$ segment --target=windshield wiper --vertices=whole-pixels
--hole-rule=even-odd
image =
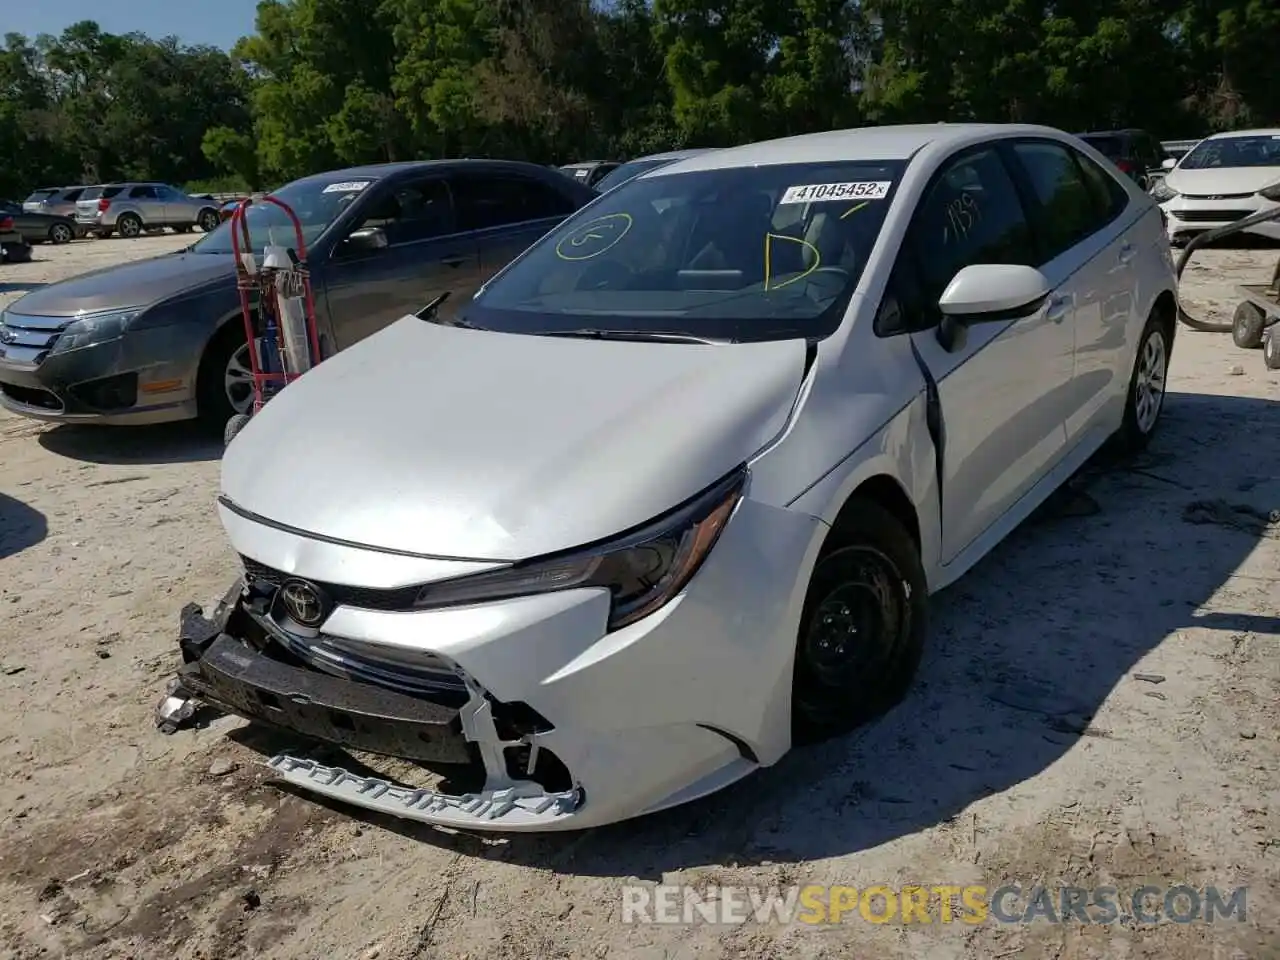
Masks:
[[[537,331],[533,335],[606,340],[681,343],[694,343],[706,345],[722,345],[735,342],[732,340],[708,338],[689,334],[668,332],[648,331],[609,330],[589,328],[582,329]]]
[[[451,291],[447,290],[430,301],[414,315],[418,318],[427,321],[432,321],[437,313],[439,308],[451,295]]]

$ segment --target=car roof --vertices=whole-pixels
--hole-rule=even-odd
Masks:
[[[1141,134],[1145,134],[1147,132],[1140,128],[1121,128],[1123,129],[1091,131],[1077,134],[1075,135],[1082,138],[1100,136],[1129,136]]]
[[[296,183],[328,181],[337,178],[346,178],[368,180],[377,180],[436,169],[508,170],[514,172],[520,171],[545,176],[549,168],[531,162],[483,158],[479,159],[463,158],[415,161],[402,161],[370,164],[330,170],[300,178],[291,182]]]
[[[1205,138],[1205,140],[1213,140],[1244,136],[1265,136],[1280,137],[1280,128],[1259,128],[1255,129],[1250,129],[1220,132]]]
[[[714,152],[717,148],[687,148],[642,156],[632,159],[645,161],[658,160],[677,160],[700,155],[706,153]]]
[[[988,139],[1022,135],[1058,138],[1066,135],[1060,130],[1040,125],[961,123],[924,124],[865,127],[800,135],[733,147],[709,150],[642,176],[658,176],[703,170],[730,169],[748,166],[799,163],[907,160],[926,146],[967,145]]]

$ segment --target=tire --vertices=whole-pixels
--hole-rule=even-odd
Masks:
[[[48,233],[48,240],[52,243],[58,245],[69,243],[74,237],[74,230],[68,225],[64,223],[56,223],[50,226]]]
[[[119,216],[116,223],[116,227],[122,238],[135,239],[143,235],[144,225],[140,217],[131,213],[126,213]]]
[[[1266,368],[1270,370],[1280,369],[1280,326],[1271,326],[1266,332],[1263,344],[1263,357]]]
[[[197,418],[211,431],[222,433],[231,417],[251,412],[253,397],[253,385],[248,376],[247,346],[242,326],[235,319],[221,329],[210,342],[201,361],[197,381]],[[239,386],[229,391],[228,380],[235,380]],[[236,368],[243,369],[245,376],[231,374]],[[231,394],[235,394],[237,402],[233,403]]]
[[[847,732],[883,714],[906,695],[918,667],[928,629],[928,590],[918,548],[911,536],[891,514],[873,500],[859,500],[851,504],[853,520],[841,529],[837,546],[821,555],[809,584],[798,635],[792,685],[792,740],[798,744],[817,742]]]
[[[1157,314],[1151,314],[1140,338],[1126,398],[1126,403],[1121,427],[1116,438],[1123,453],[1136,453],[1146,448],[1158,428],[1166,393],[1170,345],[1169,333],[1166,325]]]
[[[197,220],[197,224],[203,232],[208,233],[213,232],[222,223],[220,215],[216,210],[210,209],[205,209],[200,212]]]
[[[229,419],[226,423],[223,434],[224,446],[229,446],[232,441],[250,420],[249,416],[245,414],[236,414]]]
[[[1252,302],[1244,301],[1237,305],[1232,322],[1232,338],[1236,346],[1245,349],[1256,349],[1262,346],[1264,330],[1267,318],[1264,312]]]

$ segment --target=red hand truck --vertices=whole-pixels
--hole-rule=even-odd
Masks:
[[[248,197],[237,206],[229,218],[237,282],[253,384],[253,400],[250,412],[238,412],[227,422],[223,441],[228,444],[273,395],[323,360],[308,266],[306,245],[300,221],[288,204],[268,195],[260,201],[280,208],[293,224],[294,248],[269,246],[264,250],[261,264],[253,249],[246,213],[255,200]]]

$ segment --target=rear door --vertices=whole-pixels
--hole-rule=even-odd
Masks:
[[[130,204],[135,207],[145,223],[149,226],[166,224],[166,206],[155,186],[151,185],[138,185],[129,188],[125,198]]]
[[[895,268],[892,287],[918,357],[936,386],[942,421],[943,445],[941,471],[944,562],[950,562],[1011,508],[1064,455],[1066,442],[1062,397],[1071,384],[1074,343],[1070,304],[1054,291],[1045,303],[1018,318],[975,325],[963,331],[950,350],[940,344],[938,299],[960,268],[979,263],[1035,264],[1039,257],[1024,200],[999,146],[990,144],[964,150],[943,164],[922,197]]]
[[[449,296],[440,313],[446,317],[478,287],[479,261],[475,238],[457,229],[449,186],[442,175],[432,174],[374,186],[361,214],[347,232],[348,239],[339,241],[323,268],[323,286],[337,348],[344,349],[448,292]],[[373,232],[385,235],[386,246],[374,249],[350,235]]]
[[[534,178],[506,173],[494,174],[470,171],[452,175],[450,180],[456,202],[459,228],[471,232],[478,244],[482,282],[494,274],[576,209],[574,201],[547,183]]]
[[[1047,140],[1019,140],[1009,149],[1030,193],[1034,195],[1034,223],[1041,251],[1037,265],[1073,304],[1075,345],[1073,381],[1063,397],[1068,445],[1073,447],[1093,424],[1110,395],[1117,389],[1114,356],[1125,347],[1128,320],[1133,308],[1133,259],[1137,251],[1125,231],[1134,225],[1122,214],[1128,204],[1112,193],[1101,196],[1111,175],[1097,168],[1088,158],[1060,142]]]

